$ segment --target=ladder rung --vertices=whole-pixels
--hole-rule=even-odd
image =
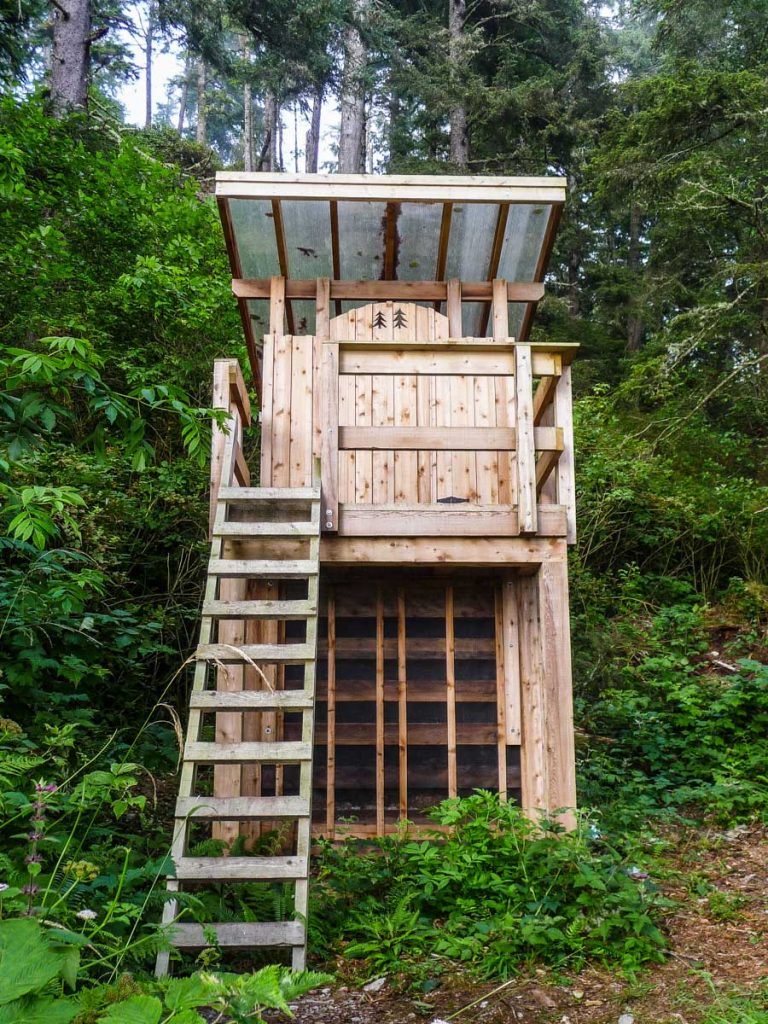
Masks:
[[[226,522],[215,527],[212,532],[213,536],[220,536],[233,538],[244,537],[310,537],[319,535],[319,523],[301,522],[261,521],[257,522]]]
[[[175,863],[175,877],[179,880],[202,880],[217,881],[240,880],[247,881],[289,879],[303,879],[307,877],[307,857],[254,857],[181,857]]]
[[[291,819],[308,818],[310,811],[308,801],[298,796],[257,797],[259,796],[227,797],[195,796],[191,797],[178,797],[176,807],[176,817],[209,820],[229,820],[234,821],[272,819]]]
[[[216,923],[203,925],[185,922],[173,924],[169,936],[171,943],[179,948],[199,948],[211,945],[205,937],[205,932],[215,931],[219,946],[235,948],[262,947],[281,947],[302,946],[305,940],[304,925],[298,921],[258,923]]]
[[[261,711],[271,710],[296,711],[311,709],[314,704],[314,698],[312,694],[300,689],[293,690],[246,690],[230,691],[208,690],[191,692],[189,704],[190,708],[216,711],[220,710]]]
[[[250,601],[215,601],[209,602],[203,606],[202,615],[223,619],[257,619],[261,620],[274,619],[304,619],[314,617],[317,613],[317,605],[313,602],[302,600],[254,600]]]
[[[184,761],[210,763],[262,762],[267,764],[282,763],[299,763],[311,760],[311,745],[296,741],[278,741],[274,742],[243,742],[224,744],[212,742],[187,742],[184,755]]]
[[[229,502],[233,500],[253,502],[263,502],[273,504],[279,504],[283,502],[301,502],[307,505],[320,500],[320,489],[311,487],[299,488],[220,487],[217,500]]]
[[[196,660],[207,660],[225,663],[250,661],[260,663],[301,664],[315,659],[315,645],[305,644],[256,644],[240,645],[216,643],[199,645],[195,654]]]
[[[268,579],[301,578],[308,578],[318,574],[318,565],[316,561],[310,560],[254,560],[216,559],[212,558],[209,563],[208,574],[230,578],[239,577],[262,577]]]

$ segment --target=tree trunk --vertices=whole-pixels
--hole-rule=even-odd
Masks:
[[[151,1],[148,5],[147,18],[147,26],[145,36],[145,54],[146,58],[145,81],[146,90],[145,95],[145,127],[149,128],[152,124],[153,105],[152,100],[152,86],[153,39],[155,27],[155,14],[154,5]]]
[[[317,173],[319,161],[319,148],[323,91],[323,87],[319,85],[314,93],[310,126],[306,136],[305,169],[306,173]]]
[[[254,167],[253,150],[253,108],[252,87],[250,81],[245,81],[243,89],[244,119],[244,147],[243,164],[244,170],[248,172],[253,171]]]
[[[53,35],[50,106],[54,115],[60,117],[73,110],[85,110],[87,103],[90,48],[91,42],[91,13],[90,0],[57,0],[53,13]]]
[[[243,89],[243,105],[244,109],[243,124],[243,163],[244,171],[249,172],[254,170],[253,139],[253,104],[252,87],[249,75],[250,70],[249,65],[250,52],[247,37],[242,37],[243,58],[245,70],[245,75]]]
[[[579,279],[581,263],[581,255],[579,241],[578,217],[574,217],[574,240],[567,256],[567,300],[569,313],[573,317],[578,317],[580,313],[580,283]],[[577,202],[577,180],[571,173],[567,175],[568,186],[568,192],[573,203]]]
[[[630,212],[628,250],[628,268],[630,272],[633,287],[638,279],[641,266],[641,250],[640,245],[641,219],[638,207],[633,197],[630,204]],[[643,324],[641,319],[637,314],[637,299],[633,297],[630,304],[630,309],[627,321],[627,352],[635,352],[640,350],[643,332]]]
[[[265,133],[258,167],[258,171],[278,171],[278,131],[279,107],[276,95],[270,92],[265,94],[264,101],[264,127]]]
[[[183,135],[184,123],[186,118],[189,88],[189,79],[191,68],[189,54],[185,54],[184,75],[181,90],[177,129],[179,135]]]
[[[201,57],[198,62],[197,75],[197,116],[196,139],[197,143],[205,146],[207,142],[206,105],[206,98],[205,94],[207,81],[206,68],[204,60]]]
[[[350,25],[344,33],[344,52],[345,56],[340,99],[341,125],[340,132],[338,169],[340,173],[361,173],[365,170],[364,159],[365,88],[364,74],[366,57],[365,48],[359,30],[355,25]],[[364,13],[366,0],[356,0],[355,12],[358,17]]]
[[[453,104],[449,113],[450,136],[450,161],[460,169],[466,170],[469,162],[468,120],[466,104],[459,97],[460,90],[458,73],[463,59],[462,48],[463,32],[466,15],[466,0],[449,0],[449,57],[454,91]]]

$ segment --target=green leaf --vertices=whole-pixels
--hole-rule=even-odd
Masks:
[[[152,996],[138,995],[123,1002],[112,1005],[98,1020],[99,1024],[159,1024],[162,1013],[162,1005],[159,999]]]
[[[204,981],[199,975],[195,974],[187,978],[179,979],[172,979],[168,984],[164,1000],[167,1008],[173,1010],[193,1009],[205,1005],[210,996],[211,986]]]
[[[42,988],[55,978],[61,975],[66,959],[62,953],[50,948],[39,922],[30,919],[0,921],[0,1005],[4,1005]]]
[[[78,1001],[74,999],[55,999],[46,997],[36,998],[32,997],[18,1000],[0,1007],[0,1024],[70,1024],[79,1011],[80,1007]]]

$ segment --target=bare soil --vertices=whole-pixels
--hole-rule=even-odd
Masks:
[[[487,1024],[620,1024],[653,1024],[698,1024],[717,999],[734,992],[749,992],[768,979],[768,829],[760,826],[742,826],[728,830],[706,829],[688,830],[667,838],[673,846],[661,886],[664,893],[679,904],[664,924],[670,940],[669,958],[633,982],[601,969],[589,969],[569,978],[541,969],[500,989],[494,984],[480,984],[458,969],[435,992],[420,996],[397,992],[397,979],[388,979],[378,992],[367,992],[350,981],[305,996],[296,1006],[295,1024],[404,1024],[409,1021]],[[351,976],[348,963],[336,964],[340,977]],[[284,1022],[282,1014],[270,1019]]]

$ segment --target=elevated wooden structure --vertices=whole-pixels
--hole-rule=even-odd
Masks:
[[[235,360],[215,364],[214,403],[230,412],[228,429],[214,431],[211,483],[212,552],[177,813],[172,890],[208,882],[279,880],[296,887],[291,921],[212,924],[223,946],[291,946],[296,966],[302,964],[310,835],[374,837],[395,830],[404,818],[417,824],[438,800],[486,787],[572,825],[575,797],[566,545],[576,540],[570,366],[575,346],[529,342],[529,334],[564,196],[563,180],[219,174],[217,193],[260,412],[260,443],[257,457],[247,389]],[[184,923],[176,927],[176,944],[195,948],[211,938],[202,925]],[[193,854],[218,840],[217,856]],[[165,921],[175,921],[179,905],[170,902]]]

